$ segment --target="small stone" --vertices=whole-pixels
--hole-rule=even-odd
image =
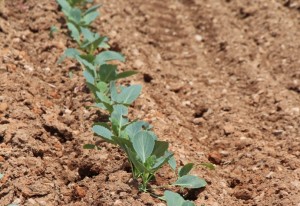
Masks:
[[[278,136],[282,135],[284,131],[282,130],[275,130],[271,133],[273,133],[273,135]]]
[[[8,108],[8,104],[6,103],[0,103],[0,113],[4,113]]]
[[[218,165],[222,163],[222,157],[220,153],[216,152],[213,152],[208,154],[208,159],[211,163],[216,164]]]
[[[271,172],[267,174],[266,177],[267,179],[271,179],[275,173],[273,172]]]
[[[244,200],[248,200],[252,198],[252,195],[251,194],[248,190],[242,189],[234,193],[234,196],[238,199]]]
[[[140,68],[144,66],[144,62],[142,60],[136,59],[138,60],[135,60],[133,64],[133,68],[138,69],[142,69]]]
[[[82,187],[78,186],[75,186],[74,190],[75,188],[75,193],[78,197],[82,198],[86,196],[86,190]]]
[[[201,35],[197,34],[196,36],[195,34],[195,39],[197,42],[201,42],[203,39],[203,37]]]
[[[194,118],[193,121],[194,124],[199,125],[201,125],[206,121],[202,118]]]
[[[229,135],[233,133],[234,133],[235,130],[233,126],[231,125],[226,125],[223,127],[224,133],[225,135]]]

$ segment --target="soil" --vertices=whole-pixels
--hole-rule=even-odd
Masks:
[[[126,82],[143,84],[143,92],[132,108],[130,115],[150,122],[160,139],[169,141],[179,166],[192,161],[198,166],[191,173],[204,178],[209,184],[204,190],[194,191],[187,197],[200,206],[246,205],[259,206],[300,206],[300,9],[300,1],[296,0],[150,0],[102,0],[101,17],[93,23],[93,29],[109,37],[113,50],[119,51],[127,57],[127,62],[119,65],[121,70],[135,69],[140,73]],[[17,0],[7,1],[0,11],[0,172],[5,175],[0,181],[0,205],[16,204],[25,206],[40,205],[72,205],[76,206],[111,205],[166,205],[147,194],[139,193],[128,169],[126,158],[120,149],[110,144],[100,142],[101,150],[83,150],[82,145],[95,142],[90,125],[106,117],[98,111],[86,108],[94,102],[85,86],[80,67],[74,62],[68,60],[57,66],[56,61],[67,47],[75,46],[68,35],[63,16],[54,0]],[[175,176],[168,168],[163,168],[158,175],[160,183],[166,183]],[[52,24],[61,30],[51,38],[49,32]],[[210,170],[200,164],[210,162],[216,165],[215,170]]]

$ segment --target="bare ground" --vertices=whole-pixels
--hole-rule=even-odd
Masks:
[[[199,205],[213,206],[238,205],[277,206],[300,205],[300,5],[300,1],[266,0],[245,1],[241,0],[153,0],[149,1],[135,0],[107,0],[101,9],[102,17],[93,24],[95,30],[109,37],[113,49],[122,52],[127,58],[127,62],[119,66],[123,70],[136,69],[141,73],[130,79],[129,83],[139,83],[143,85],[143,95],[135,103],[130,115],[151,122],[160,138],[170,142],[179,165],[189,162],[199,164],[210,161],[216,165],[216,169],[212,171],[199,165],[192,173],[206,179],[209,184],[204,191],[199,191],[189,197]],[[55,63],[66,47],[74,45],[68,36],[63,17],[55,1],[14,0],[6,2],[5,8],[0,10],[0,163],[0,173],[6,174],[0,183],[0,205],[7,205],[13,202],[25,205],[160,205],[159,201],[146,194],[139,193],[132,182],[125,157],[119,149],[103,142],[101,151],[90,151],[82,149],[82,145],[94,141],[90,128],[93,122],[104,117],[99,112],[85,109],[93,101],[85,87],[80,68],[70,60],[60,66]],[[157,176],[162,183],[173,177],[169,169],[163,168]],[[61,30],[53,38],[49,38],[49,28],[54,24]]]

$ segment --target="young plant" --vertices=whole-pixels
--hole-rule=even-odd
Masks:
[[[102,5],[96,5],[91,7],[85,11],[84,12],[79,8],[73,6],[77,4],[77,3],[82,2],[87,2],[85,1],[74,1],[68,0],[70,1],[62,0],[57,0],[58,3],[61,7],[62,11],[65,15],[67,20],[67,26],[71,33],[72,38],[78,43],[80,42],[80,36],[83,28],[85,28],[89,27],[92,22],[99,16],[99,12],[96,10]]]
[[[153,195],[163,200],[167,201],[168,206],[179,205],[183,206],[194,205],[194,203],[185,200],[178,194],[167,190],[161,198],[153,193],[154,189],[149,184],[155,177],[155,175],[160,168],[167,164],[176,172],[176,162],[174,158],[173,153],[168,150],[169,143],[164,141],[160,141],[152,130],[152,126],[146,122],[138,120],[129,120],[127,116],[130,105],[137,99],[141,92],[141,85],[131,85],[127,86],[116,83],[120,79],[128,77],[137,73],[136,71],[132,71],[118,72],[117,65],[108,63],[112,60],[117,60],[124,63],[125,59],[120,53],[103,49],[108,49],[107,38],[91,32],[88,28],[80,26],[75,28],[81,30],[76,30],[75,35],[70,26],[68,26],[71,31],[72,36],[78,44],[80,51],[72,48],[68,48],[59,60],[59,64],[66,58],[74,58],[83,67],[83,74],[86,80],[86,83],[95,99],[94,107],[106,112],[109,114],[109,122],[96,122],[92,128],[96,136],[101,138],[108,142],[119,146],[127,156],[132,169],[133,178],[137,180],[141,180],[139,187],[140,191],[149,192]],[[163,187],[198,188],[204,187],[206,183],[204,180],[189,174],[194,165],[190,163],[184,166],[178,170],[178,178],[174,183]],[[66,1],[58,0],[65,14],[70,14],[66,11],[74,11],[79,8],[69,8],[72,5],[65,6]],[[86,144],[83,148],[90,149],[98,148],[95,144]],[[97,54],[99,48],[103,50]],[[69,9],[63,8],[63,5]]]

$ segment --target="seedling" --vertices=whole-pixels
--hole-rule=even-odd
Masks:
[[[82,28],[86,28],[89,27],[92,22],[99,16],[99,12],[96,10],[102,5],[96,5],[91,7],[85,11],[84,12],[79,8],[73,6],[81,2],[86,2],[88,1],[78,0],[80,1],[72,0],[67,1],[65,0],[57,0],[58,4],[62,7],[62,11],[65,15],[67,20],[67,26],[71,33],[72,38],[78,43],[80,42],[80,37],[82,30]]]
[[[91,21],[81,22],[85,15],[96,12],[99,6],[94,6],[84,12],[79,9],[71,6],[77,5],[61,0],[57,0],[66,16],[68,21],[68,27],[74,40],[78,43],[80,51],[69,47],[58,61],[60,63],[66,58],[71,58],[76,59],[83,69],[83,74],[86,80],[86,83],[95,99],[94,107],[106,112],[109,114],[109,122],[96,122],[92,128],[96,136],[103,139],[108,142],[119,146],[127,156],[132,168],[133,179],[141,180],[139,187],[140,191],[147,192],[167,202],[168,206],[190,206],[195,204],[185,200],[178,194],[167,190],[161,198],[154,193],[155,188],[149,185],[150,181],[154,179],[157,171],[167,163],[176,172],[176,162],[174,158],[174,154],[168,150],[169,143],[165,141],[160,141],[152,130],[152,126],[146,122],[138,120],[131,121],[127,116],[130,105],[137,99],[140,94],[142,89],[142,85],[131,85],[127,86],[118,84],[117,80],[136,74],[136,71],[132,71],[118,72],[117,65],[110,64],[110,60],[116,60],[124,63],[125,59],[120,53],[103,49],[108,49],[107,38],[92,32],[87,28]],[[162,187],[199,188],[203,187],[207,184],[204,180],[189,174],[194,165],[190,163],[178,169],[177,174],[178,178],[174,183]],[[90,149],[100,148],[93,144],[86,144],[83,148]],[[89,17],[90,20],[99,15],[93,14],[93,18]]]

